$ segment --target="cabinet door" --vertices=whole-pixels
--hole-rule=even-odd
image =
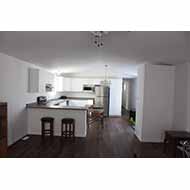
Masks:
[[[55,88],[56,92],[62,92],[63,90],[63,77],[61,76],[56,76],[55,79]]]
[[[28,92],[34,93],[38,93],[40,92],[45,93],[46,91],[46,84],[51,84],[54,88],[55,81],[54,74],[51,73],[44,70],[33,68],[29,68],[28,73]]]
[[[63,91],[71,91],[71,78],[63,78]]]
[[[51,73],[43,70],[40,70],[39,75],[39,92],[45,93],[43,92],[49,92],[47,91],[46,90],[46,85],[49,84],[51,84],[54,88],[54,76],[55,78],[54,74]]]
[[[55,81],[55,75],[49,72],[47,72],[46,84],[47,83],[54,85]]]
[[[31,93],[35,93],[39,92],[39,69],[29,68],[28,71],[28,92]]]
[[[46,91],[45,87],[47,79],[48,76],[46,72],[42,70],[40,70],[39,75],[39,92],[43,93],[47,92]]]
[[[83,79],[79,78],[73,78],[71,79],[72,83],[72,86],[71,91],[80,92],[83,90]]]

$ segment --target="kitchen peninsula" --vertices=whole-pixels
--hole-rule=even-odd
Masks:
[[[77,137],[86,137],[87,133],[87,115],[88,107],[93,104],[93,100],[88,100],[66,99],[68,100],[51,101],[44,105],[40,105],[36,103],[27,104],[27,120],[28,134],[42,135],[41,134],[41,118],[44,117],[52,117],[55,119],[54,124],[54,135],[59,136],[61,135],[61,120],[64,118],[71,118],[75,119],[75,126],[76,124],[75,135]]]

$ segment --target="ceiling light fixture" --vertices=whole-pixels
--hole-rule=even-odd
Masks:
[[[91,32],[93,36],[93,42],[96,47],[99,48],[104,46],[104,44],[103,40],[104,36],[108,34],[108,32],[106,31],[93,31]]]
[[[104,79],[105,80],[101,81],[101,85],[106,86],[110,86],[111,84],[111,80],[109,80],[108,75],[108,65],[103,66],[105,67],[105,74]]]

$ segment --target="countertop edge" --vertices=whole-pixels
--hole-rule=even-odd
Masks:
[[[42,105],[38,105],[35,103],[29,103],[31,104],[26,104],[26,108],[29,109],[51,109],[66,110],[77,110],[86,111],[89,109],[87,108],[79,108],[75,107],[77,108],[73,107],[62,107],[56,106]]]

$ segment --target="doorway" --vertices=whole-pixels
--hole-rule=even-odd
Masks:
[[[134,127],[135,126],[136,116],[136,110],[137,92],[137,78],[128,79],[124,78],[123,77],[122,88],[122,115],[124,118],[128,120],[129,124],[130,125]]]

